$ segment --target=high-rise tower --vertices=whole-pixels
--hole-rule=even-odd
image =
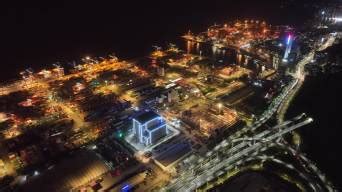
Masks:
[[[290,53],[292,48],[293,38],[291,34],[290,33],[287,39],[286,46],[286,48],[285,53],[283,58],[283,62],[287,62],[288,61],[288,57]]]

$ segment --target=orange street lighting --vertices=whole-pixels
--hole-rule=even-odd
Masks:
[[[222,107],[223,107],[222,103],[218,103],[217,106],[219,110],[220,115],[222,112]]]

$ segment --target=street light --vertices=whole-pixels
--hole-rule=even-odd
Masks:
[[[222,107],[223,107],[222,103],[218,103],[217,106],[219,110],[219,114],[223,113],[222,112]]]
[[[38,176],[40,174],[39,171],[35,170],[37,171],[34,171],[34,176]]]

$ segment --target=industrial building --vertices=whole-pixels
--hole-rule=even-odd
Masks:
[[[133,132],[136,139],[138,143],[144,144],[146,146],[152,145],[157,143],[157,141],[164,137],[168,134],[168,131],[167,126],[165,121],[161,116],[156,113],[152,111],[150,111],[139,115],[132,120],[133,122]]]

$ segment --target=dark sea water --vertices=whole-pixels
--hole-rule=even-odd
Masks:
[[[0,38],[0,81],[17,77],[18,72],[29,67],[36,69],[48,66],[56,62],[64,64],[77,60],[87,55],[94,56],[103,56],[114,52],[121,58],[130,58],[142,56],[152,50],[152,44],[164,45],[169,42],[179,42],[181,35],[191,30],[195,32],[205,31],[208,26],[218,23],[240,19],[250,18],[264,20],[272,24],[285,24],[302,25],[306,19],[310,18],[310,11],[304,4],[296,3],[290,0],[278,0],[274,1],[264,0],[257,1],[253,0],[244,0],[240,1],[226,0],[197,1],[193,0],[181,1],[159,1],[155,0],[145,1],[105,1],[89,3],[88,1],[80,1],[76,1],[38,2],[40,3],[30,2],[13,3],[9,5],[0,7],[0,21],[1,25]]]
[[[170,42],[184,45],[179,36],[191,30],[197,32],[204,31],[208,25],[239,19],[252,18],[266,21],[274,25],[285,24],[300,26],[308,19],[312,17],[312,9],[308,5],[312,5],[317,1],[307,0],[298,1],[288,0],[259,0],[244,0],[240,1],[224,0],[198,1],[193,0],[185,1],[131,1],[111,1],[92,3],[81,1],[34,3],[30,1],[1,7],[0,14],[1,31],[0,36],[0,83],[18,77],[18,72],[29,67],[36,69],[44,68],[56,62],[66,65],[85,56],[103,56],[114,52],[120,58],[133,58],[143,56],[152,51],[152,45],[164,45]],[[306,112],[316,120],[312,126],[304,127],[301,132],[304,139],[304,149],[312,159],[316,161],[321,169],[338,184],[338,175],[341,171],[341,158],[339,154],[342,142],[340,138],[341,134],[342,95],[341,91],[342,77],[341,73],[319,77],[309,78],[290,109],[288,116],[294,116],[302,112]]]
[[[305,81],[304,85],[297,96],[292,103],[287,114],[287,117],[293,117],[303,112],[312,117],[314,120],[313,124],[300,128],[300,133],[303,140],[303,150],[308,156],[312,160],[317,163],[318,167],[333,181],[334,185],[341,189],[341,179],[340,175],[342,170],[342,164],[341,147],[342,141],[341,137],[342,133],[342,114],[341,110],[342,108],[342,73],[338,73],[334,74],[328,74],[312,77],[308,77]]]

